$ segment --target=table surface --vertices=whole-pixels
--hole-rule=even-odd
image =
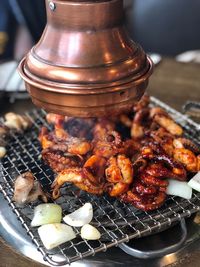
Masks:
[[[172,59],[168,59],[166,58],[155,68],[154,73],[151,79],[148,89],[148,93],[158,98],[172,107],[180,111],[182,106],[185,102],[189,100],[194,101],[200,101],[200,64],[190,63],[180,63],[176,62]],[[40,267],[45,265],[36,263],[18,254],[5,244],[5,242],[0,238],[0,267]],[[4,102],[1,106],[0,114],[2,114],[8,111],[24,112],[22,111],[27,110],[33,107],[29,100],[19,100],[12,105]],[[192,258],[193,258],[192,263],[190,260],[190,266],[196,267],[200,266],[199,262],[200,256],[200,250],[198,251],[194,251]],[[183,261],[180,266],[184,267],[188,266],[188,263]]]

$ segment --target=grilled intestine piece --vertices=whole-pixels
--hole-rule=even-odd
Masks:
[[[5,123],[4,123],[9,129],[14,130],[18,132],[22,132],[26,130],[32,126],[32,122],[31,121],[28,117],[24,115],[20,115],[12,112],[8,112],[10,113],[5,114]]]
[[[27,199],[30,192],[34,185],[34,177],[31,172],[27,172],[20,175],[18,176],[15,181],[14,186],[14,193],[13,200],[17,202],[19,204],[23,204],[27,202]]]
[[[29,128],[32,124],[29,118],[25,116],[16,114],[10,112],[5,115],[5,120],[4,125],[2,124],[0,124],[0,159],[4,157],[5,156],[7,152],[6,147],[8,143],[11,132],[11,131],[15,130],[13,131],[21,132]]]
[[[30,203],[35,201],[40,197],[45,202],[49,201],[48,200],[46,195],[43,191],[39,182],[35,180],[35,179],[32,173],[30,172],[25,172],[17,177],[14,183],[14,194],[13,199],[16,203],[21,204]]]

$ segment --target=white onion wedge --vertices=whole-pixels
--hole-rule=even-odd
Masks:
[[[47,203],[49,204],[41,204],[34,208],[34,216],[32,220],[31,225],[33,227],[40,226],[45,224],[60,223],[62,218],[62,210],[60,206],[56,204],[52,203]]]
[[[39,235],[44,246],[49,250],[54,248],[62,244],[75,238],[76,236],[72,228],[73,227],[67,226],[69,225],[58,223],[54,223],[56,224],[47,224],[39,227],[38,230]]]
[[[189,186],[195,190],[199,192],[200,192],[200,170],[188,183]]]
[[[90,223],[93,217],[93,209],[91,203],[86,203],[86,204],[72,213],[67,215],[63,218],[63,221],[67,224],[76,227],[80,227],[86,224]]]
[[[187,199],[191,199],[192,195],[192,189],[188,184],[187,182],[184,182],[170,179],[168,180],[169,184],[166,191],[167,194],[170,195],[178,196]]]
[[[101,236],[100,232],[94,227],[93,226],[89,224],[85,224],[81,229],[81,236],[83,239],[92,240],[99,240]]]

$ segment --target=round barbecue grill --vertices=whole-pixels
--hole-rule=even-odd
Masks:
[[[89,263],[91,261],[103,258],[104,263],[113,259],[121,253],[126,265],[130,264],[130,256],[126,254],[132,255],[131,262],[137,265],[144,264],[144,259],[148,259],[148,266],[157,266],[159,262],[171,263],[175,261],[177,256],[164,256],[169,253],[176,252],[181,248],[184,250],[189,244],[199,238],[198,229],[198,225],[192,224],[192,230],[187,236],[187,228],[184,220],[199,211],[200,203],[200,193],[194,193],[191,200],[187,200],[175,197],[169,197],[165,204],[158,210],[151,212],[142,212],[137,210],[130,205],[125,204],[106,196],[99,198],[84,192],[79,193],[75,187],[69,184],[62,188],[62,196],[56,202],[62,206],[63,210],[68,212],[73,211],[86,202],[93,202],[94,212],[94,217],[92,224],[98,227],[102,234],[101,241],[88,241],[78,238],[63,245],[52,251],[47,251],[42,244],[36,230],[30,227],[30,223],[33,212],[34,205],[19,206],[12,200],[14,179],[19,174],[29,170],[37,177],[46,190],[50,190],[50,186],[54,177],[52,171],[43,162],[40,157],[40,145],[38,141],[38,133],[41,125],[45,125],[49,127],[44,120],[45,112],[40,110],[34,110],[26,115],[33,121],[33,127],[28,131],[26,135],[22,135],[13,133],[12,138],[8,146],[8,153],[1,163],[0,190],[2,193],[1,200],[2,206],[1,211],[1,223],[3,227],[0,230],[1,235],[13,246],[19,250],[25,255],[31,257],[35,260],[54,266],[59,266],[77,261],[81,264]],[[155,98],[151,98],[151,105],[161,106],[184,128],[185,136],[192,138],[195,143],[200,144],[200,138],[198,134],[199,125],[195,123],[182,114],[177,112]],[[104,252],[107,251],[108,259],[99,252]],[[166,238],[166,247],[161,246]],[[128,254],[119,252],[119,248],[120,248]],[[80,231],[76,229],[77,237]],[[96,256],[93,258],[87,258],[91,256]],[[149,237],[144,239],[145,235]],[[181,254],[180,250],[177,255]],[[175,228],[168,229],[175,226]]]
[[[153,66],[151,59],[145,53],[141,47],[130,40],[123,27],[122,23],[123,13],[121,0],[78,1],[57,0],[53,1],[46,1],[48,20],[47,26],[40,41],[21,62],[19,66],[20,73],[35,104],[49,111],[64,114],[83,117],[108,115],[122,111],[132,106],[134,102],[139,100],[145,91]],[[92,224],[97,227],[101,233],[101,239],[97,241],[88,241],[80,238],[80,229],[74,229],[78,237],[50,251],[43,246],[36,229],[29,227],[35,205],[33,204],[22,207],[12,201],[14,180],[16,176],[30,170],[40,182],[46,191],[50,191],[50,187],[54,178],[52,170],[44,164],[40,156],[41,148],[38,139],[38,134],[42,125],[46,125],[44,111],[36,109],[26,114],[34,124],[26,135],[11,133],[11,139],[7,149],[7,154],[1,163],[0,187],[2,208],[0,233],[11,245],[19,250],[25,255],[51,266],[61,266],[74,263],[82,265],[90,263],[97,266],[112,264],[117,265],[116,260],[121,254],[126,266],[137,266],[145,265],[144,259],[148,259],[148,266],[160,266],[175,262],[178,254],[169,256],[169,254],[185,248],[190,241],[188,237],[194,241],[197,237],[192,232],[188,236],[185,219],[200,210],[200,193],[194,193],[191,200],[174,197],[169,197],[162,207],[152,212],[142,212],[137,210],[132,206],[106,196],[100,198],[78,190],[73,186],[68,184],[62,188],[62,196],[55,202],[61,205],[64,212],[74,211],[86,202],[92,202],[94,210],[94,216]],[[151,98],[151,104],[162,107],[183,127],[185,134],[200,146],[200,139],[198,132],[199,126],[192,121],[155,98]],[[161,247],[162,239],[169,235],[168,241],[165,247]],[[110,250],[112,258],[106,257],[98,252],[106,252],[108,256]]]

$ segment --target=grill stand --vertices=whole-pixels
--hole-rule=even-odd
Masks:
[[[181,219],[180,223],[181,229],[181,238],[179,242],[175,244],[162,249],[156,250],[155,251],[151,250],[147,251],[143,251],[136,249],[132,248],[124,243],[120,244],[119,247],[121,249],[126,253],[134,257],[142,259],[158,258],[163,257],[166,255],[173,253],[177,251],[183,246],[186,241],[187,237],[187,229],[185,219]]]

